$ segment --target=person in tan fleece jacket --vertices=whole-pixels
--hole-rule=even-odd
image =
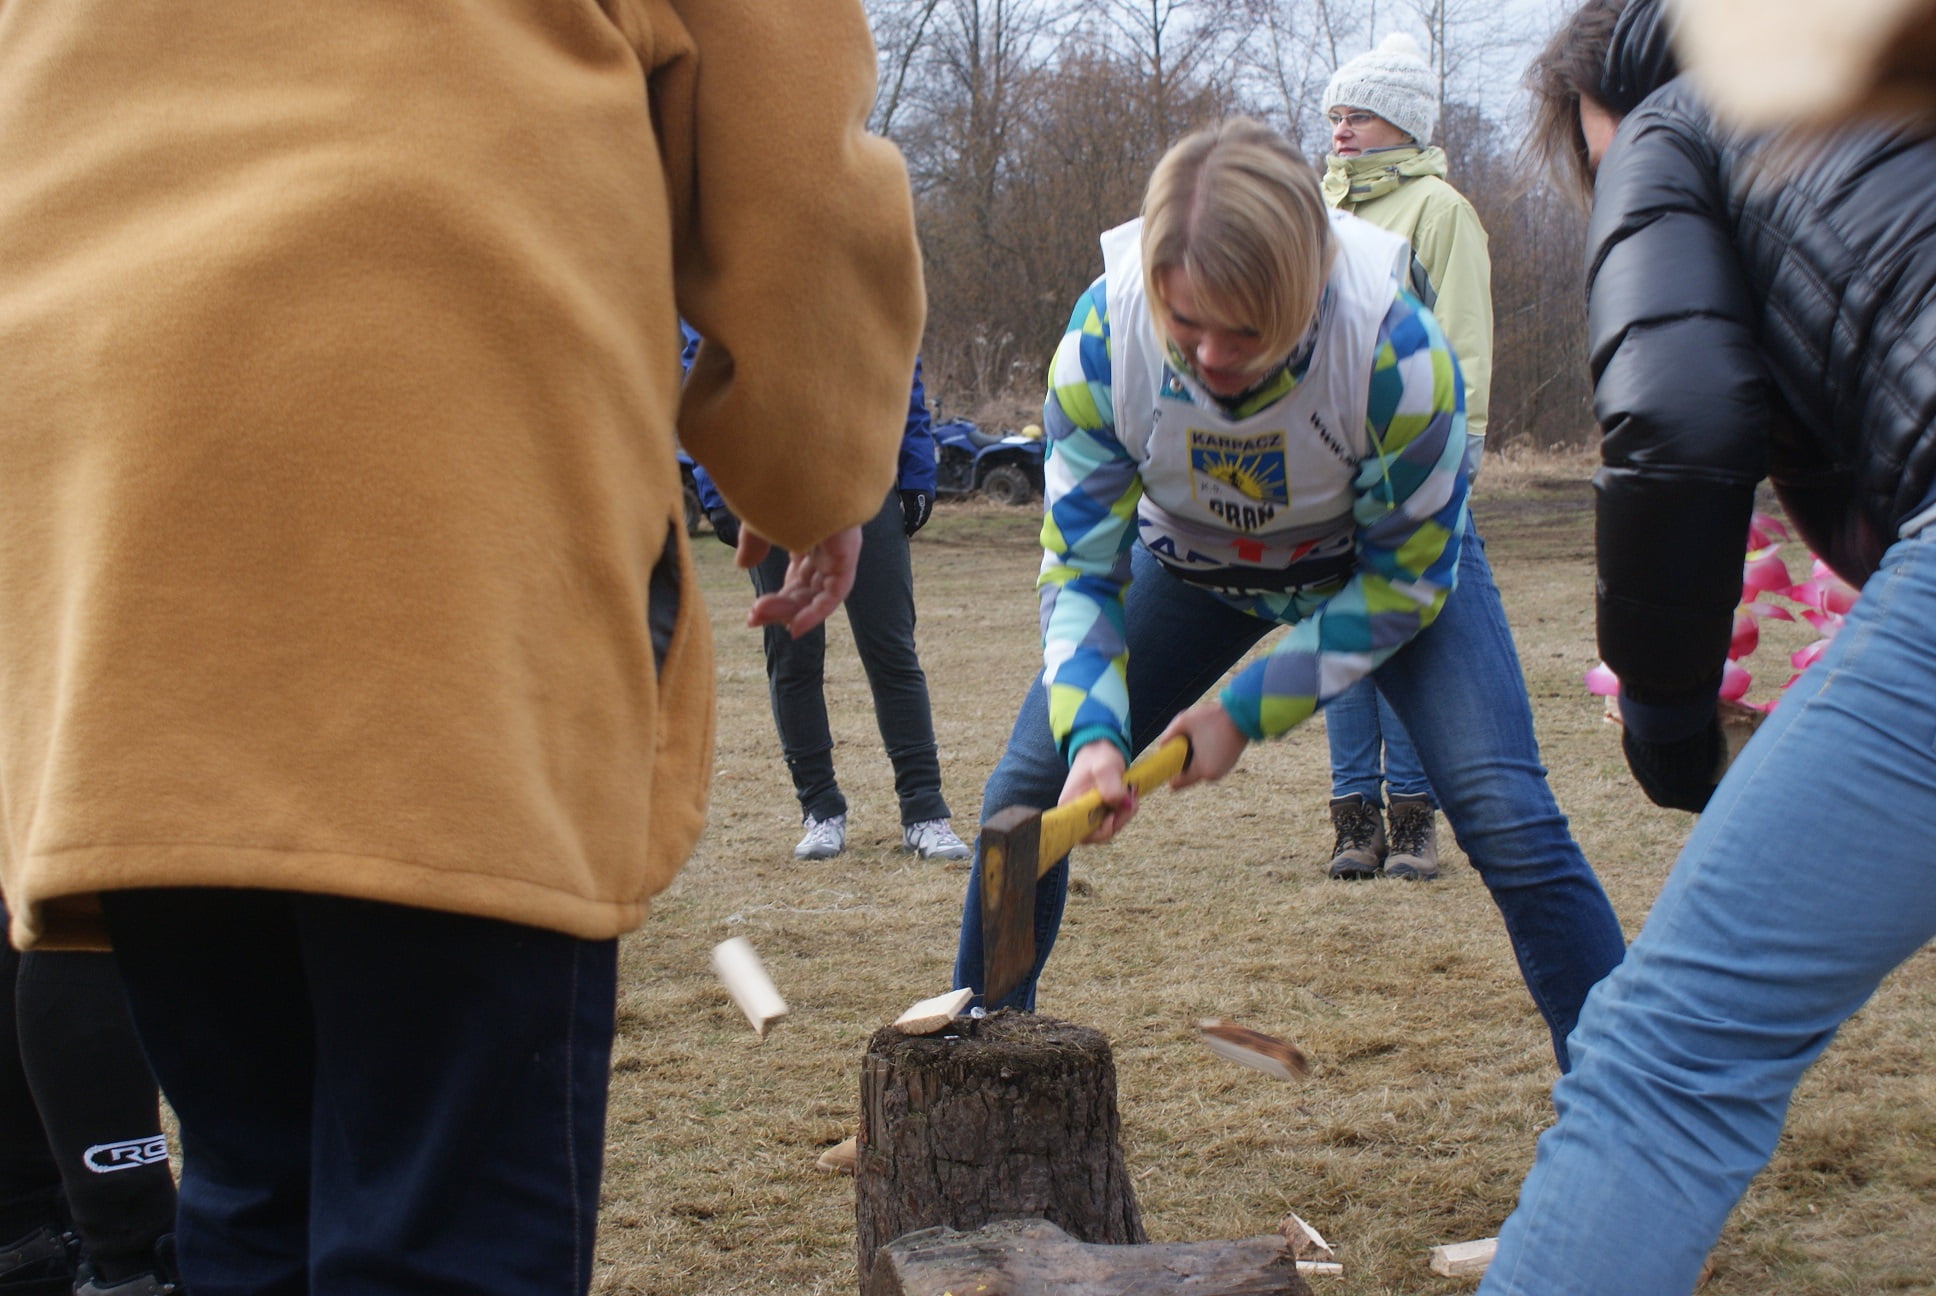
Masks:
[[[863,129],[873,89],[873,50],[857,0],[346,0],[328,5],[201,0],[7,0],[0,31],[0,356],[9,403],[0,438],[0,875],[18,948],[115,947],[146,1047],[183,1129],[180,1261],[194,1293],[584,1292],[590,1279],[618,936],[637,925],[700,831],[711,752],[711,649],[683,533],[675,432],[753,531],[806,556],[762,618],[824,617],[851,578],[855,532],[889,487],[924,310],[910,200],[899,154]],[[709,338],[681,394],[679,314]]]

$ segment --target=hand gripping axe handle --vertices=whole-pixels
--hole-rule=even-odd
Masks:
[[[1107,809],[1095,790],[1047,811],[1025,806],[1006,807],[981,825],[977,845],[983,941],[984,1004],[994,1005],[1011,992],[1032,967],[1035,958],[1034,913],[1037,880],[1099,824]],[[1189,765],[1191,750],[1188,738],[1178,735],[1129,766],[1122,780],[1140,795],[1169,781]]]

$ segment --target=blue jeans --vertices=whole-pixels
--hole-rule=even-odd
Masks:
[[[1623,955],[1623,936],[1605,894],[1574,841],[1548,786],[1539,757],[1523,676],[1481,541],[1469,530],[1461,553],[1459,582],[1436,621],[1378,669],[1378,687],[1417,738],[1422,762],[1453,831],[1499,907],[1524,979],[1549,1029],[1562,1070],[1568,1064],[1565,1041],[1587,992]],[[1176,713],[1195,702],[1273,627],[1173,577],[1140,545],[1132,555],[1133,580],[1127,599],[1128,684],[1135,750],[1147,747]],[[1038,677],[1022,704],[1008,747],[983,791],[982,819],[1009,805],[1053,806],[1068,769],[1050,736],[1044,687]],[[1069,877],[1067,859],[1057,863],[1038,885],[1035,919],[1036,963],[1028,977],[997,1006],[1035,1007],[1037,981],[1059,928]],[[968,881],[954,983],[980,991],[983,985],[979,866]]]
[[[201,1296],[582,1296],[590,1285],[615,1003],[616,944],[478,918],[330,896],[207,888],[108,892],[102,901],[138,1031],[181,1127],[183,1158],[176,1236],[187,1289]]]
[[[1332,769],[1332,797],[1362,796],[1368,805],[1383,805],[1387,791],[1392,796],[1426,798],[1436,809],[1437,803],[1422,768],[1415,745],[1390,705],[1379,693],[1374,679],[1367,677],[1326,703],[1324,717]]]
[[[1928,843],[1936,809],[1936,654],[1927,635],[1936,621],[1936,536],[1895,543],[1821,660],[1804,673],[1746,747],[1698,821],[1623,966],[1592,993],[1570,1044],[1576,1067],[1553,1093],[1560,1119],[1539,1140],[1536,1160],[1480,1291],[1485,1294],[1688,1293],[1730,1210],[1774,1151],[1794,1086],[1847,1018],[1869,998],[1885,974],[1936,935],[1936,865]]]
[[[882,509],[863,527],[861,555],[853,588],[843,604],[870,690],[878,730],[893,771],[902,825],[951,817],[944,798],[929,692],[915,645],[916,618],[910,552],[898,491],[890,491]],[[824,696],[825,626],[820,626],[795,639],[784,626],[766,626],[763,641],[771,708],[785,759],[803,815],[823,820],[846,812],[848,806],[837,782],[830,724]],[[756,593],[770,593],[781,586],[790,555],[778,546],[750,573]]]

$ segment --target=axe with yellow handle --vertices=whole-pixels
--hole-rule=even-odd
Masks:
[[[1032,967],[1035,958],[1034,915],[1037,881],[1101,822],[1108,809],[1094,790],[1048,811],[1017,805],[1001,810],[981,825],[977,844],[983,940],[984,1003],[994,1005],[1011,992]],[[1140,795],[1163,784],[1188,767],[1191,754],[1189,739],[1179,734],[1126,768],[1122,782]]]

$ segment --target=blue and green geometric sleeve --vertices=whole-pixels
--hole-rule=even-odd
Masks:
[[[1282,735],[1371,671],[1433,621],[1455,585],[1466,507],[1464,384],[1452,352],[1432,315],[1408,292],[1400,291],[1381,325],[1371,381],[1367,421],[1374,452],[1361,463],[1356,482],[1357,570],[1341,589],[1313,609],[1282,608],[1278,617],[1294,624],[1268,654],[1240,672],[1219,695],[1237,728],[1253,740]]]
[[[1043,424],[1046,440],[1044,517],[1041,534],[1044,556],[1037,583],[1051,729],[1065,760],[1089,741],[1111,740],[1128,756],[1129,722],[1124,631],[1124,595],[1129,582],[1129,553],[1136,536],[1135,515],[1143,491],[1137,463],[1115,438],[1104,280],[1098,279],[1078,302],[1050,366]]]

